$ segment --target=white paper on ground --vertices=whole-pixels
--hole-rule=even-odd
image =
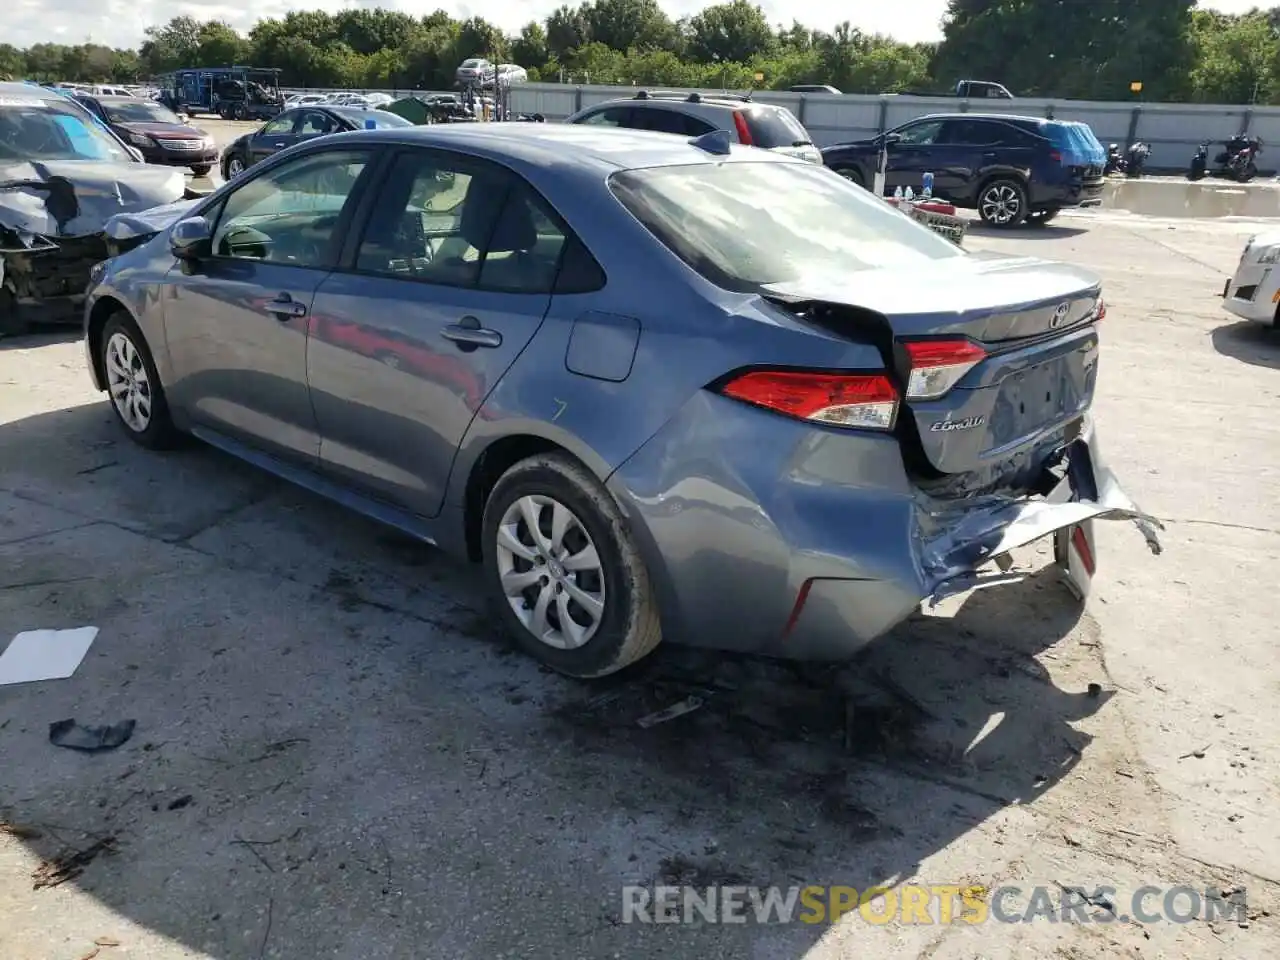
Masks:
[[[27,631],[17,634],[0,657],[0,685],[69,678],[75,673],[98,633],[96,626],[64,630],[41,630]]]

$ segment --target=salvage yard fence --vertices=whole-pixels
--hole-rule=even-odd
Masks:
[[[1242,131],[1262,138],[1264,147],[1259,166],[1264,173],[1273,173],[1280,155],[1280,107],[1134,102],[1104,102],[1033,98],[1006,100],[847,94],[841,95],[754,91],[753,100],[788,107],[808,129],[818,146],[872,137],[922,115],[940,112],[969,112],[1043,117],[1086,122],[1104,145],[1113,141],[1122,147],[1138,139],[1151,145],[1150,170],[1184,171],[1199,142],[1210,141],[1210,160],[1221,148],[1221,142]],[[515,114],[541,114],[549,121],[562,120],[581,109],[610,99],[633,96],[643,87],[544,83],[527,83],[510,87],[510,108]],[[391,96],[426,95],[428,91],[387,90]],[[681,92],[693,92],[686,88],[661,88]],[[721,91],[701,90],[704,95]]]

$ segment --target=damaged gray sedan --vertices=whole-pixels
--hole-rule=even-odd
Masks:
[[[80,106],[53,91],[30,84],[0,83],[0,335],[22,333],[35,323],[77,323],[92,267],[112,253],[102,227],[111,216],[174,202],[186,195],[182,171],[147,166]]]
[[[691,141],[665,134],[548,124],[443,125],[334,134],[279,153],[201,202],[111,222],[137,246],[96,270],[84,313],[89,370],[131,440],[155,449],[185,433],[481,565],[498,619],[525,650],[560,672],[585,678],[616,671],[666,640],[790,658],[844,659],[937,597],[1008,578],[1009,550],[1051,536],[1066,580],[1083,595],[1095,571],[1094,520],[1132,521],[1157,551],[1156,522],[1136,508],[1103,461],[1091,420],[1105,310],[1098,278],[1077,267],[1034,259],[974,257],[822,166],[731,143],[718,132]]]

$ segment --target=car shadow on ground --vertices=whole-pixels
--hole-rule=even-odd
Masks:
[[[1219,353],[1248,364],[1280,370],[1280,328],[1259,321],[1241,320],[1216,327],[1211,334],[1214,347]]]
[[[0,564],[21,574],[0,591],[0,620],[16,627],[99,625],[100,639],[73,679],[0,689],[0,818],[18,826],[43,875],[61,876],[121,917],[212,957],[318,956],[445,955],[803,955],[824,926],[621,925],[622,887],[633,883],[887,886],[915,875],[925,861],[1009,809],[1042,799],[1080,761],[1092,738],[1074,725],[1106,705],[1097,635],[1051,569],[1039,568],[1018,584],[972,594],[949,618],[917,616],[845,664],[796,664],[669,646],[622,674],[589,684],[557,677],[510,650],[483,610],[475,570],[198,445],[166,456],[140,451],[119,436],[103,403],[0,425]],[[137,718],[135,737],[112,753],[88,757],[49,745],[46,725],[68,717],[99,723]],[[680,703],[695,709],[668,721],[644,726],[641,720]],[[1049,668],[1083,652],[1087,668],[1062,678]]]
[[[0,336],[0,351],[19,349],[31,349],[46,345],[76,342],[82,338],[82,331],[79,325],[49,326],[36,328],[23,334]]]
[[[1032,224],[1025,223],[1015,228],[1001,228],[990,226],[976,217],[969,220],[968,234],[994,238],[1003,238],[1014,237],[1018,239],[1041,240],[1063,239],[1080,235],[1088,232],[1088,228],[1054,222],[1037,226]]]

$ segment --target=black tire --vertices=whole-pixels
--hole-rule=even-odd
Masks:
[[[157,450],[169,449],[177,444],[181,437],[171,418],[164,390],[148,344],[131,317],[121,311],[106,320],[99,339],[98,359],[105,378],[108,382],[108,400],[119,424],[131,440],[148,449]],[[117,337],[123,337],[132,345],[146,377],[150,413],[142,430],[127,420],[110,388],[109,354]]]
[[[983,185],[977,196],[977,208],[980,217],[985,224],[1000,229],[1012,229],[1022,224],[1028,214],[1028,197],[1024,185],[1016,179],[1002,177],[994,179]]]
[[[205,163],[200,165],[195,165],[190,168],[194,176],[198,178],[203,177],[207,177],[213,166]]]
[[[496,484],[485,506],[482,527],[484,578],[498,615],[517,646],[548,667],[571,677],[592,678],[614,673],[650,653],[662,639],[658,607],[647,570],[628,527],[611,495],[582,465],[563,453],[538,454],[512,465]],[[585,532],[599,559],[599,584],[602,588],[603,608],[594,632],[579,647],[559,648],[537,637],[515,612],[503,586],[499,535],[508,511],[517,511],[524,497],[549,498],[566,507],[580,526],[573,534]],[[549,573],[526,589],[534,594],[551,590],[557,598],[567,577],[574,577],[574,590],[592,591],[592,582],[566,571],[534,547],[541,560],[536,561]],[[525,523],[510,528],[525,545],[533,542]],[[530,565],[520,573],[533,573],[535,560],[519,560]],[[514,600],[530,610],[532,598]],[[543,509],[538,526],[546,526],[542,521],[552,511]],[[576,619],[585,608],[577,607],[570,619]]]
[[[1032,211],[1027,216],[1027,224],[1033,226],[1041,226],[1047,224],[1058,216],[1061,212],[1061,208],[1052,208],[1045,210]]]
[[[1255,164],[1251,162],[1237,171],[1237,181],[1241,183],[1247,183],[1253,180],[1257,174],[1257,168]]]
[[[230,181],[245,171],[249,165],[245,158],[237,154],[233,154],[225,161],[223,170],[224,180]],[[232,169],[233,165],[238,162],[241,166],[238,171]]]
[[[847,166],[832,167],[834,172],[860,187],[867,189],[865,180],[861,172],[857,167]]]

